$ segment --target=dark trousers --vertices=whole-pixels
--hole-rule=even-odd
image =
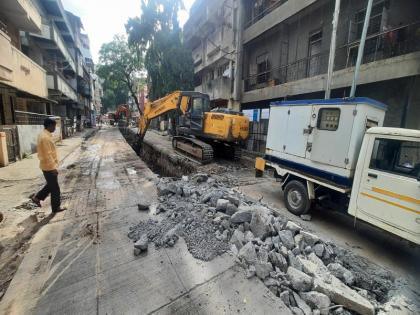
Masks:
[[[40,200],[44,200],[49,196],[47,195],[51,194],[51,207],[53,212],[59,210],[60,208],[61,200],[60,193],[61,195],[60,188],[58,182],[58,176],[55,172],[51,171],[43,171],[44,176],[46,180],[46,185],[36,194],[36,198]]]

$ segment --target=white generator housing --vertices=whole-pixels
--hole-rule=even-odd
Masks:
[[[368,98],[353,98],[351,99],[307,100],[275,102],[271,103],[265,160],[270,164],[295,171],[316,179],[328,182],[333,185],[345,188],[351,186],[363,138],[365,131],[371,127],[383,125],[386,108],[384,104]]]

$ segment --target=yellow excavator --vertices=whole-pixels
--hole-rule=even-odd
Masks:
[[[138,133],[140,144],[143,140],[152,119],[168,114],[171,116],[171,120],[172,144],[175,149],[204,164],[212,161],[214,154],[235,159],[239,159],[241,155],[241,149],[240,144],[248,138],[249,130],[249,119],[239,112],[226,109],[217,109],[210,110],[210,103],[209,96],[203,93],[186,91],[176,91],[156,101],[146,103],[143,113],[140,114],[139,123],[139,131]]]

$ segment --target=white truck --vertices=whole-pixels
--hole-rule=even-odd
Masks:
[[[348,214],[420,245],[420,130],[414,130],[382,127],[386,109],[385,105],[368,98],[312,100],[274,102],[271,105],[265,157],[256,159],[256,176],[262,176],[265,170],[270,169],[272,174],[282,183],[285,204],[288,210],[297,215],[305,214],[315,202],[324,205],[333,205],[335,209],[344,209]]]

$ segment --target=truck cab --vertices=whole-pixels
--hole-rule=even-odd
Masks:
[[[363,220],[415,243],[420,244],[420,131],[395,128],[376,127],[369,129],[366,133],[359,156],[350,199],[348,213],[357,218]]]

